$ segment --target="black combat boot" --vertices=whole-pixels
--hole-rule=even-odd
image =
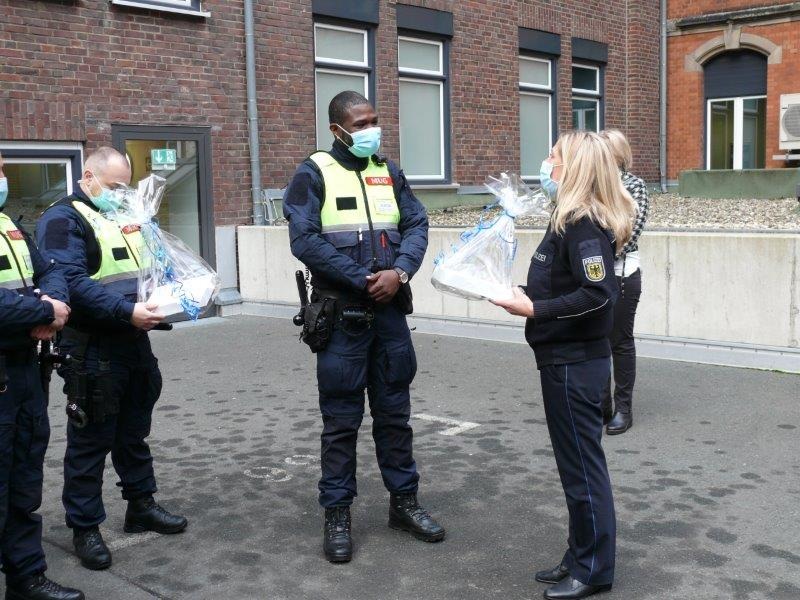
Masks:
[[[151,495],[143,498],[134,499],[129,501],[124,523],[124,532],[129,533],[141,533],[147,531],[152,531],[162,534],[173,534],[181,532],[187,527],[188,521],[185,517],[171,514],[157,503]]]
[[[46,578],[44,574],[40,573],[32,577],[16,582],[7,581],[5,600],[84,600],[85,596],[81,591],[62,586]]]
[[[351,519],[350,510],[348,506],[328,508],[325,509],[324,540],[324,552],[328,561],[333,562],[348,562],[352,559],[353,549],[351,534]]]
[[[437,542],[443,540],[445,536],[445,530],[417,501],[417,497],[415,493],[407,494],[390,494],[389,527],[409,532],[418,539],[428,542]]]
[[[104,541],[98,527],[95,526],[87,529],[81,529],[77,528],[73,529],[73,542],[76,554],[84,567],[93,570],[101,570],[106,569],[112,565],[112,556],[110,551]]]

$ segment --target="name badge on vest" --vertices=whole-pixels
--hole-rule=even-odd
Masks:
[[[396,203],[393,198],[388,200],[377,200],[374,202],[377,213],[385,215],[393,215],[396,211]]]
[[[24,234],[19,230],[11,230],[7,232],[7,235],[11,240],[18,241],[24,240]]]
[[[364,178],[367,185],[384,185],[388,186],[393,185],[393,181],[392,181],[391,177],[385,176],[373,176]]]
[[[141,226],[138,224],[128,224],[121,228],[122,232],[127,235],[141,230]]]

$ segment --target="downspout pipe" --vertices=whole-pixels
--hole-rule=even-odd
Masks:
[[[262,193],[261,186],[259,134],[256,83],[256,64],[254,24],[253,4],[252,0],[244,0],[246,63],[247,109],[249,137],[249,148],[252,186],[253,224],[258,225],[265,225],[265,219],[261,197]]]
[[[662,193],[668,192],[667,183],[667,62],[668,58],[667,53],[667,0],[660,0],[660,76],[660,115],[659,119],[660,123],[660,139],[659,152],[660,174],[660,184]]]

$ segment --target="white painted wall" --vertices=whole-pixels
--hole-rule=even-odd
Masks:
[[[646,232],[640,240],[644,290],[637,315],[636,332],[640,334],[784,347],[800,348],[800,236],[787,234],[688,233],[666,233]],[[287,228],[244,226],[238,228],[239,275],[241,295],[246,302],[298,303],[294,272],[304,267],[290,254]],[[430,285],[433,257],[457,241],[461,229],[430,230],[428,253],[421,269],[412,281],[416,315],[510,321],[515,319],[487,302],[472,302],[441,294]],[[530,258],[544,232],[520,230],[514,280],[524,283]]]

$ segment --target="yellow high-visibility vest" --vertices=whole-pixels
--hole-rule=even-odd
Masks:
[[[34,272],[29,249],[24,235],[11,218],[0,212],[0,288],[22,291],[27,287],[32,287]]]
[[[377,164],[373,158],[369,159],[367,167],[362,171],[350,171],[343,167],[327,152],[319,151],[309,157],[318,167],[323,176],[325,190],[321,215],[322,234],[326,234],[351,231],[367,230],[370,226],[370,220],[374,230],[397,231],[400,220],[400,211],[395,197],[393,184],[387,164]]]
[[[70,203],[84,218],[92,228],[100,248],[101,258],[99,267],[97,271],[89,274],[91,279],[95,280],[104,285],[133,280],[133,288],[135,292],[139,271],[142,264],[141,252],[144,242],[139,225],[130,225],[121,227],[118,223],[105,217],[81,201],[74,200]]]

